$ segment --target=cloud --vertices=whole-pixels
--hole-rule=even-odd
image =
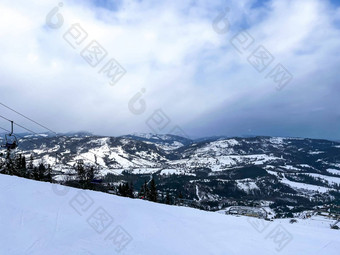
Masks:
[[[0,4],[0,46],[3,50],[0,65],[2,102],[7,104],[59,132],[74,130],[88,130],[99,134],[118,135],[134,132],[151,132],[146,122],[156,109],[161,109],[171,121],[161,132],[168,132],[177,124],[190,135],[199,136],[222,134],[231,135],[254,134],[308,136],[338,138],[339,121],[339,110],[336,97],[339,93],[339,80],[336,68],[339,64],[339,29],[337,17],[340,8],[330,2],[318,0],[304,1],[256,1],[252,0],[232,1],[191,1],[187,0],[159,1],[65,1],[59,11],[65,21],[59,29],[52,29],[46,25],[46,15],[59,4],[54,1],[5,1]],[[268,72],[259,73],[247,62],[247,57],[259,45],[263,45],[275,58],[271,68],[281,62],[294,76],[293,81],[280,92],[275,89],[275,84],[265,77]],[[109,55],[94,69],[79,54],[93,39],[104,47]],[[110,86],[107,78],[99,71],[110,58],[115,59],[128,71],[115,86]],[[73,49],[62,37],[73,24],[79,24],[89,35],[79,48]],[[256,41],[248,51],[240,55],[230,43],[230,39],[245,28]],[[213,31],[212,22],[226,7],[230,8],[226,16],[230,26],[229,32],[221,35]],[[135,115],[129,111],[128,103],[143,87],[146,92],[141,94],[147,108],[141,115]],[[38,131],[39,128],[1,108],[2,113]],[[8,124],[0,121],[0,126]]]

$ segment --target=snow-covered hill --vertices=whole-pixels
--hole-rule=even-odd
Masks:
[[[114,254],[137,255],[202,254],[227,255],[249,255],[256,254],[269,255],[278,254],[317,255],[321,254],[338,255],[340,248],[340,232],[329,228],[328,223],[314,220],[301,220],[294,224],[289,224],[287,220],[277,220],[270,222],[248,217],[237,217],[202,211],[194,209],[153,203],[145,201],[120,197],[98,192],[79,190],[54,184],[39,182],[0,174],[0,254],[9,255],[20,255],[24,254],[37,255],[69,255],[110,255]]]
[[[172,135],[138,134],[116,137],[102,137],[83,132],[54,137],[50,133],[43,137],[39,136],[28,136],[20,140],[19,147],[16,153],[24,155],[28,161],[31,154],[33,154],[35,166],[42,162],[51,165],[54,180],[63,181],[74,179],[76,174],[75,165],[78,160],[83,160],[87,166],[93,166],[97,163],[99,174],[98,178],[104,179],[106,184],[112,185],[121,181],[130,181],[129,175],[134,175],[138,182],[135,188],[139,189],[144,180],[149,180],[151,173],[156,179],[158,186],[165,194],[167,190],[175,198],[181,190],[185,198],[200,207],[210,210],[218,210],[224,207],[233,205],[239,201],[244,201],[265,200],[273,202],[279,200],[288,201],[290,206],[300,207],[297,210],[304,210],[306,206],[310,209],[321,202],[329,204],[340,200],[340,143],[325,140],[294,138],[270,137],[250,137],[246,138],[238,137],[232,138],[220,137],[194,140]],[[114,178],[105,178],[109,174],[114,175]],[[0,159],[4,163],[4,156]]]
[[[193,142],[191,139],[182,137],[176,135],[168,134],[159,134],[145,133],[147,134],[141,133],[134,133],[136,134],[122,136],[122,138],[127,138],[135,140],[143,141],[147,143],[152,143],[165,150],[172,150],[177,149],[183,146],[191,144]]]

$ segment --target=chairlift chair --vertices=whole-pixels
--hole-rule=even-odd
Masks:
[[[11,121],[11,131],[10,133],[5,135],[5,146],[3,146],[7,148],[7,150],[13,150],[17,148],[18,146],[18,141],[17,137],[13,134],[13,121]]]

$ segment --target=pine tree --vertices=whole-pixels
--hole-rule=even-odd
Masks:
[[[149,190],[146,180],[143,185],[141,187],[138,195],[139,197],[140,198],[145,199],[149,199]]]
[[[183,197],[183,195],[181,191],[179,191],[178,195],[179,203],[180,203],[184,202],[182,201]]]
[[[24,156],[22,157],[21,166],[27,170],[26,161],[26,157]]]
[[[4,172],[6,174],[13,175],[14,173],[14,167],[12,159],[10,154],[10,150],[7,150],[6,156],[6,160]]]
[[[40,163],[38,170],[38,180],[44,180],[45,178],[46,167],[45,167],[43,163]]]
[[[33,154],[30,155],[30,160],[27,167],[27,173],[28,171],[27,176],[29,178],[31,178],[36,179],[34,178],[34,174],[33,171],[34,167],[33,160],[34,162]]]
[[[122,184],[120,184],[118,188],[118,191],[120,195],[126,197],[128,192],[128,184],[126,183]]]
[[[30,162],[28,166],[29,169],[33,169],[34,167],[33,160],[34,162],[33,154],[31,154],[30,157]]]
[[[46,181],[51,182],[52,182],[52,169],[50,164],[48,164],[48,166],[46,170]]]
[[[88,183],[92,182],[95,177],[95,171],[93,166],[91,166],[86,172],[86,179]]]
[[[119,183],[118,190],[119,195],[122,195],[123,191],[122,190],[122,185],[120,184]]]
[[[34,167],[33,170],[33,176],[34,180],[39,180],[39,172],[37,167]]]
[[[130,182],[128,188],[128,195],[127,193],[128,197],[133,198],[134,198],[134,189],[133,184],[134,183]]]
[[[145,180],[144,187],[144,197],[145,199],[149,199],[150,194],[148,186],[146,181]]]
[[[22,155],[20,154],[15,158],[14,163],[13,170],[13,174],[20,177],[24,177],[24,174],[22,170]]]
[[[129,187],[128,183],[124,183],[123,186],[123,190],[125,198],[127,195],[128,197]]]
[[[166,195],[165,203],[170,205],[171,203],[171,199],[168,191],[167,190]]]
[[[140,189],[139,194],[138,192],[138,197],[144,199],[145,197],[145,185],[143,184]]]
[[[77,173],[77,177],[79,181],[79,182],[83,187],[84,185],[85,180],[86,182],[86,173],[84,165],[82,160],[78,160],[77,162],[76,169]]]
[[[149,200],[155,202],[157,202],[157,190],[154,178],[152,178],[152,180],[150,182],[150,187]]]
[[[28,177],[28,174],[26,164],[26,160],[25,156],[22,156],[21,154],[20,169],[20,173],[22,177]]]
[[[164,195],[163,191],[161,194],[160,202],[163,203],[165,202]]]

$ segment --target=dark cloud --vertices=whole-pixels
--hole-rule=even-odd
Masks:
[[[111,1],[70,1],[59,7],[53,2],[20,1],[14,6],[12,1],[6,0],[1,2],[0,30],[2,55],[0,63],[2,102],[59,132],[74,130],[88,130],[98,134],[117,135],[135,132],[153,132],[146,123],[157,109],[161,109],[170,123],[160,131],[166,133],[179,126],[192,136],[229,135],[266,135],[316,137],[340,139],[339,130],[339,81],[340,51],[339,6],[331,1],[316,0],[306,1],[256,1],[252,0],[224,1],[174,1],[143,1],[125,0],[116,5]],[[93,40],[99,42],[107,52],[107,58],[96,67],[91,67],[81,56],[81,51]],[[266,70],[259,72],[251,65],[248,58],[261,44],[275,58]],[[113,58],[128,72],[113,87],[100,71],[107,61]],[[73,24],[79,24],[89,35],[79,48],[74,49],[62,38]],[[282,64],[293,76],[292,81],[280,91],[276,90],[277,84],[267,76],[277,64]],[[255,42],[241,55],[229,41],[245,28]],[[56,7],[65,21],[59,29],[51,29],[45,24],[46,16]],[[36,131],[44,131],[37,126],[1,107],[1,113]],[[225,33],[217,33],[213,23],[217,17],[225,18],[229,26]],[[133,113],[128,103],[138,94],[137,106],[142,101],[145,108],[140,114]],[[0,126],[9,125],[4,121],[0,121]]]

